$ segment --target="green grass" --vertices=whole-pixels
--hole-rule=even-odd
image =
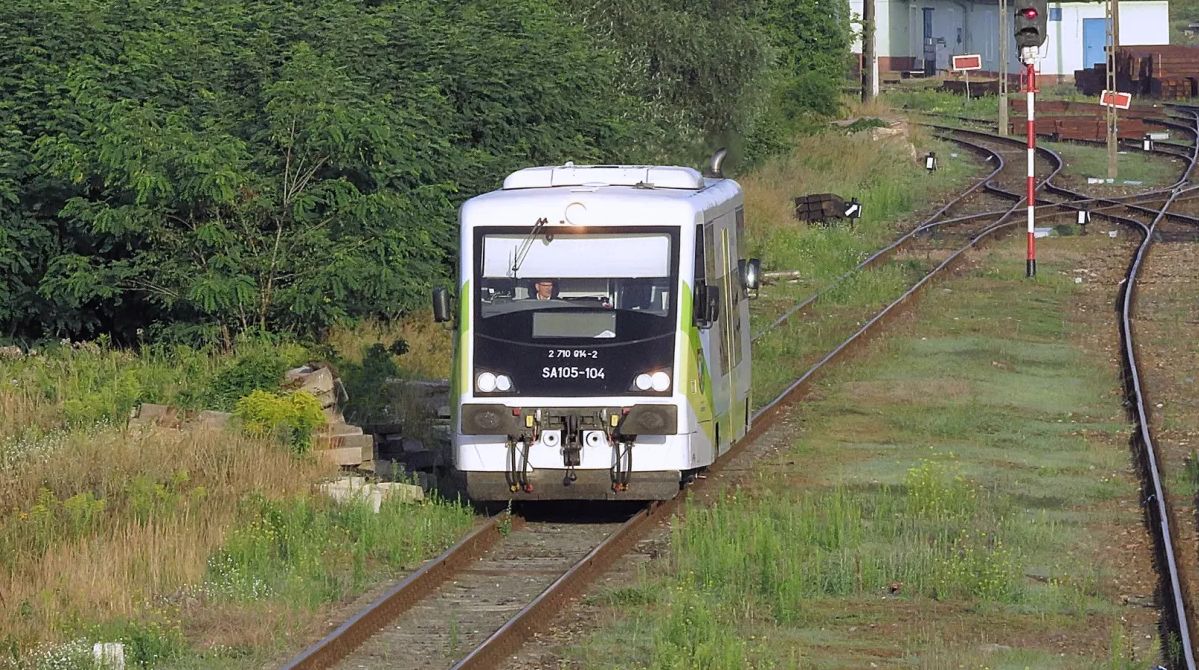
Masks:
[[[295,445],[325,418],[311,396],[302,422],[289,407],[258,407],[242,402],[246,431],[171,430],[125,425],[130,410],[141,402],[159,402],[189,409],[230,408],[243,396],[263,401],[263,389],[278,390],[284,369],[310,359],[307,346],[265,341],[244,341],[236,351],[149,346],[135,352],[99,343],[59,343],[0,359],[0,629],[0,668],[90,668],[93,641],[123,641],[130,667],[180,668],[257,667],[305,644],[313,622],[327,617],[329,607],[408,570],[448,546],[474,523],[472,510],[461,504],[434,498],[419,504],[385,502],[377,515],[361,503],[336,504],[314,486],[338,470]]]
[[[596,634],[574,656],[586,667],[800,667],[827,668],[879,666],[1105,668],[1142,667],[1159,656],[1157,649],[1129,639],[1110,591],[1113,573],[1126,567],[1107,562],[1095,524],[1139,525],[1136,507],[1118,504],[1136,495],[1123,444],[1126,431],[1113,368],[1085,356],[1073,343],[1079,327],[1065,316],[1079,290],[1062,271],[1076,261],[1046,250],[1039,280],[1028,283],[1008,262],[1014,243],[999,246],[979,270],[932,291],[906,335],[874,347],[868,359],[845,367],[804,404],[793,448],[758,464],[761,475],[707,507],[691,506],[683,522],[672,526],[670,563],[646,570],[638,582],[607,595],[612,605],[635,612]],[[758,351],[759,370],[780,365],[774,351]],[[720,636],[725,656],[713,653]]]
[[[1122,149],[1118,157],[1118,172],[1120,181],[1140,181],[1145,188],[1170,185],[1177,181],[1184,166],[1181,161],[1167,159],[1159,155],[1139,151]],[[1066,161],[1065,172],[1085,183],[1085,177],[1107,177],[1107,150],[1104,146],[1078,143],[1039,141],[1041,145],[1056,151]]]
[[[358,594],[368,584],[413,568],[423,560],[450,544],[473,524],[473,512],[463,504],[437,502],[417,507],[387,500],[375,514],[365,502],[336,503],[307,497],[273,500],[254,495],[245,501],[241,522],[230,532],[224,547],[208,560],[208,574],[199,591],[208,599],[238,601],[274,599],[290,607],[310,609]]]

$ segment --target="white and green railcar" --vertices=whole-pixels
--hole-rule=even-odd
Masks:
[[[692,168],[649,166],[566,166],[522,169],[506,177],[502,189],[470,199],[461,208],[460,274],[451,395],[453,468],[464,478],[468,496],[481,501],[536,499],[667,499],[678,493],[681,480],[709,465],[746,433],[750,422],[751,359],[748,298],[757,285],[758,261],[745,258],[743,193],[730,178],[706,178]],[[448,293],[438,290],[433,304],[439,320],[451,318]]]

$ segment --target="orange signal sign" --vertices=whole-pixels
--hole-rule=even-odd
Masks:
[[[1100,97],[1100,104],[1104,106],[1115,107],[1119,109],[1127,109],[1131,106],[1132,94],[1107,90],[1103,90]]]
[[[961,71],[978,70],[982,69],[981,55],[977,54],[969,54],[965,55],[956,55],[952,57],[952,69],[955,71]]]

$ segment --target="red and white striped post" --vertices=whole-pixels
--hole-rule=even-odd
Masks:
[[[1027,110],[1027,238],[1026,277],[1031,278],[1036,276],[1035,216],[1035,151],[1036,147],[1035,118],[1036,71],[1034,62],[1030,59],[1026,65],[1027,94],[1026,98]]]

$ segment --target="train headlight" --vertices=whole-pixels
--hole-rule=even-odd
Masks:
[[[476,386],[479,391],[487,393],[494,392],[497,387],[497,379],[496,375],[490,372],[484,372],[479,374],[476,380]]]
[[[633,389],[645,392],[651,391],[664,392],[670,388],[671,380],[670,374],[662,370],[649,373],[642,373],[636,376],[633,383]]]
[[[669,374],[663,371],[658,371],[651,374],[652,387],[654,391],[663,392],[667,390],[670,386],[670,378]]]
[[[483,393],[488,393],[499,392],[504,393],[512,391],[514,388],[513,379],[507,374],[499,374],[487,371],[478,374],[476,378],[476,390]]]

